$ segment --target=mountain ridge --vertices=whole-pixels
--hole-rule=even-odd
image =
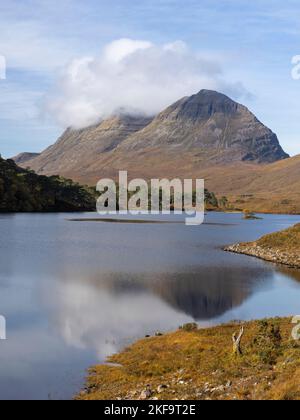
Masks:
[[[49,146],[47,149],[34,159],[25,161],[30,167],[38,173],[47,175],[60,174],[64,174],[69,177],[74,178],[74,172],[78,171],[78,166],[82,165],[82,171],[94,160],[95,155],[106,154],[113,150],[129,135],[136,131],[141,129],[153,119],[142,116],[133,116],[121,114],[99,122],[99,123],[89,127],[81,129],[76,129],[68,128],[57,141],[54,145]]]

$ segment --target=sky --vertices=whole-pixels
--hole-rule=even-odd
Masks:
[[[300,54],[300,5],[298,0],[251,0],[103,0],[22,0],[9,0],[0,2],[0,153],[7,158],[24,151],[39,152],[55,142],[67,126],[83,127],[120,109],[149,114],[158,112],[176,100],[205,88],[219,90],[247,106],[259,119],[276,133],[284,149],[291,155],[300,154],[300,80],[297,76],[297,58],[291,59]],[[3,65],[6,61],[6,79],[3,78]]]

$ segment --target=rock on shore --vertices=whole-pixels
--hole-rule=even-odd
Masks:
[[[225,251],[230,252],[256,257],[263,260],[279,264],[282,264],[294,268],[300,269],[300,256],[299,254],[281,250],[273,248],[265,248],[255,243],[244,243],[232,245],[225,248]]]

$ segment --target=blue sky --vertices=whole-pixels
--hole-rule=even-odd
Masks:
[[[291,76],[293,56],[300,54],[300,3],[295,0],[280,1],[276,0],[171,0],[62,0],[58,3],[51,0],[11,0],[0,4],[0,55],[5,56],[7,63],[7,79],[0,81],[0,151],[4,157],[8,157],[23,151],[40,151],[55,141],[64,129],[64,125],[57,114],[45,112],[47,101],[65,68],[71,60],[84,57],[99,57],[103,48],[113,41],[123,38],[146,41],[158,46],[183,41],[195,55],[199,54],[222,68],[222,85],[227,94],[231,84],[243,86],[243,91],[250,93],[235,98],[246,105],[267,125],[276,132],[285,150],[292,155],[300,153],[300,99],[300,80],[296,81]]]

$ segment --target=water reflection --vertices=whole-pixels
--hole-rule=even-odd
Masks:
[[[60,279],[49,295],[48,287],[43,293],[43,299],[51,314],[55,314],[53,321],[68,345],[78,348],[93,348],[101,360],[118,349],[122,343],[133,338],[154,332],[154,328],[165,330],[178,327],[181,323],[193,321],[206,321],[220,316],[232,309],[238,307],[258,289],[269,287],[272,280],[272,275],[269,270],[261,268],[222,268],[203,267],[196,272],[178,274],[168,273],[151,275],[147,274],[134,275],[121,273],[95,274],[89,277],[82,277],[69,272],[67,276]]]
[[[8,340],[0,343],[0,399],[14,399],[45,398],[71,398],[83,384],[85,368],[100,361],[135,339],[158,330],[172,330],[186,322],[197,321],[204,325],[236,319],[249,319],[280,315],[284,316],[299,313],[300,273],[247,257],[225,253],[220,249],[224,245],[244,240],[252,240],[264,234],[284,228],[299,221],[292,217],[282,216],[265,216],[262,221],[242,221],[240,215],[213,214],[208,214],[208,224],[196,229],[188,229],[182,225],[130,225],[91,223],[71,223],[66,221],[66,215],[17,215],[13,217],[0,217],[0,313],[6,316],[8,324]]]
[[[286,267],[282,266],[278,266],[277,265],[276,270],[284,275],[289,278],[291,278],[297,282],[299,282],[300,284],[300,270],[298,269],[293,269]]]
[[[110,354],[114,353],[121,347],[135,338],[144,336],[145,334],[154,332],[154,328],[164,330],[177,327],[182,323],[186,322],[190,319],[183,314],[179,314],[154,295],[143,289],[137,289],[133,292],[127,291],[114,293],[113,290],[90,282],[86,283],[79,280],[66,281],[56,285],[52,292],[52,296],[48,293],[44,295],[45,303],[49,310],[49,315],[52,320],[52,328],[59,332],[67,345],[80,349],[92,349],[96,352],[98,361],[102,361]]]
[[[103,289],[109,290],[114,295],[135,295],[142,292],[150,292],[162,300],[174,309],[187,315],[198,321],[214,318],[221,315],[227,311],[242,304],[254,291],[261,287],[268,287],[272,279],[272,272],[263,268],[231,267],[200,267],[195,272],[175,273],[162,273],[153,275],[145,274],[135,275],[113,274],[105,276],[94,277],[91,281],[99,292]]]

